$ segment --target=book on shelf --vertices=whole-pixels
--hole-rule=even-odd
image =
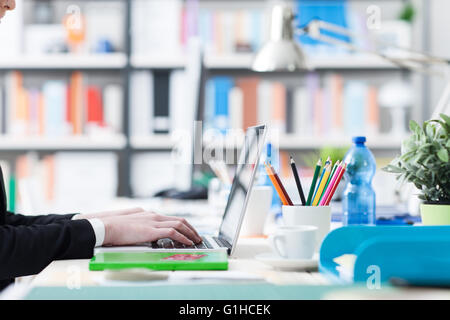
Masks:
[[[94,153],[76,152],[60,152],[40,157],[35,153],[28,153],[18,156],[15,161],[16,191],[16,201],[18,212],[28,214],[53,210],[57,212],[78,211],[88,209],[90,203],[104,204],[116,197],[118,185],[118,156],[111,152],[98,152]]]
[[[192,130],[192,124],[190,120],[194,120],[193,114],[195,114],[196,110],[190,110],[191,106],[187,104],[188,94],[186,87],[186,71],[182,70],[173,70],[170,72],[135,71],[131,76],[130,87],[130,122],[131,136],[136,137],[145,137],[155,135],[171,135],[177,130]]]
[[[123,108],[123,88],[114,84],[108,84],[102,87],[98,85],[90,84],[86,75],[80,72],[73,72],[68,80],[45,80],[40,87],[25,86],[23,73],[15,71],[5,75],[5,85],[1,92],[4,98],[0,100],[0,113],[4,119],[1,123],[1,133],[13,136],[26,136],[67,137],[73,136],[101,134],[105,136],[119,134],[122,128],[121,124]]]
[[[156,51],[182,53],[186,47],[190,38],[194,36],[201,39],[207,54],[222,55],[244,52],[254,52],[263,44],[266,38],[266,13],[263,6],[251,6],[247,8],[240,6],[228,6],[224,8],[203,3],[196,0],[158,0],[154,1],[138,0],[132,2],[132,31],[134,38],[132,50],[134,54],[147,54]]]
[[[276,130],[280,135],[294,135],[300,137],[313,137],[317,138],[342,137],[357,134],[376,135],[380,133],[379,118],[379,108],[377,100],[377,87],[361,80],[346,80],[341,75],[330,73],[321,77],[316,73],[311,73],[306,76],[303,84],[299,85],[285,84],[280,81],[272,81],[255,77],[242,77],[234,79],[230,77],[211,77],[206,85],[205,112],[205,128],[211,128],[216,129],[223,133],[231,129],[240,129],[244,130],[248,127],[260,123],[267,123],[272,130]]]

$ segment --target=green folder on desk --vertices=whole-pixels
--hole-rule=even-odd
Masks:
[[[228,256],[226,250],[219,251],[196,251],[176,252],[172,251],[158,252],[105,252],[96,254],[91,260],[89,264],[90,271],[117,270],[131,268],[143,268],[155,270],[228,270]]]

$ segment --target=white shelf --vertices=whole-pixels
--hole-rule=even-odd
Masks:
[[[315,69],[321,70],[332,69],[399,69],[397,66],[379,57],[367,54],[355,54],[353,55],[345,55],[329,57],[318,57],[310,58],[308,62]],[[186,58],[182,55],[159,55],[153,54],[151,55],[140,55],[132,56],[131,61],[131,65],[136,68],[183,68],[186,63]],[[210,69],[250,69],[254,55],[250,53],[244,53],[240,54],[210,55],[205,55],[205,66]]]
[[[141,136],[131,137],[130,144],[132,148],[139,150],[165,149],[171,149],[175,145],[175,141],[173,141],[170,135],[164,134],[159,135]]]
[[[0,136],[0,150],[78,150],[119,150],[124,148],[126,144],[126,139],[124,135],[114,135],[116,136],[94,137],[85,136],[67,137],[26,137],[4,136]]]
[[[182,55],[160,54],[150,54],[146,55],[135,55],[131,56],[130,61],[132,67],[139,68],[163,68],[161,69],[170,68],[184,68],[186,62],[186,58]]]
[[[121,53],[110,53],[106,54],[91,54],[87,55],[65,54],[54,54],[30,56],[25,55],[16,57],[6,58],[0,59],[0,69],[66,69],[70,68],[77,69],[75,68],[88,69],[119,69],[125,67],[127,62],[127,58],[125,54]]]
[[[294,135],[282,135],[279,140],[279,146],[281,150],[299,150],[318,149],[326,146],[341,147],[348,147],[352,145],[351,137],[332,138],[312,137],[301,137]],[[135,137],[131,139],[131,144],[132,148],[139,150],[166,149],[170,149],[177,143],[168,135],[152,135],[154,136],[142,137]],[[367,147],[375,149],[400,149],[403,138],[399,137],[393,137],[386,135],[378,135],[380,136],[367,137]],[[210,142],[206,143],[204,140],[204,145],[210,148],[223,148],[230,149],[239,148],[241,144],[234,139],[227,139],[225,137],[223,141]]]
[[[352,145],[351,137],[332,138],[312,137],[300,137],[293,135],[286,135],[280,138],[280,149],[310,149],[321,148],[326,146],[341,147],[348,147]],[[367,147],[377,149],[400,149],[403,138],[399,137],[396,138],[391,136],[383,135],[377,136],[367,136]]]

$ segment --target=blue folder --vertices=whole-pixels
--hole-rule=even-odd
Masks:
[[[333,280],[340,283],[351,282],[367,282],[373,274],[374,266],[378,268],[381,283],[385,283],[392,279],[401,280],[408,284],[415,285],[445,286],[450,285],[450,226],[347,226],[331,231],[324,240],[320,249],[319,270]],[[343,278],[336,268],[338,265],[332,260],[344,254],[352,254],[356,255],[352,279]]]

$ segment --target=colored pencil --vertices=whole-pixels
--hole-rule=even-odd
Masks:
[[[312,182],[310,188],[306,205],[310,205],[312,200],[312,199],[316,184],[319,174],[322,165],[322,161],[323,160],[319,159],[316,165],[314,173]]]
[[[295,162],[291,155],[290,159],[290,163],[293,173],[297,187],[301,201],[302,205],[304,206],[306,203],[306,201],[301,183],[298,173],[297,168]]]
[[[281,200],[283,205],[289,205],[289,203],[286,198],[284,193],[283,193],[279,184],[272,171],[269,166],[265,163],[264,165],[267,173],[275,189]]]
[[[312,204],[312,203],[316,197],[319,187],[321,183],[326,170],[327,165],[329,165],[331,161],[330,157],[328,157],[322,169],[322,174],[321,174],[318,182],[315,189],[312,199],[311,206]]]
[[[337,176],[337,180],[333,186],[333,188],[327,199],[325,203],[325,205],[329,205],[334,194],[345,172],[347,164],[344,164],[344,166],[340,172],[338,178]]]
[[[331,172],[331,163],[328,163],[325,167],[325,171],[322,178],[318,188],[312,204],[313,206],[317,206],[319,204],[319,200],[323,192],[329,176]]]
[[[335,171],[335,172],[331,181],[325,189],[326,190],[319,203],[320,206],[325,205],[327,199],[335,183],[336,182],[341,170],[342,170],[343,166],[343,163],[341,163]]]
[[[324,188],[324,190],[319,200],[319,205],[327,189],[329,184],[333,177],[335,172],[336,172],[337,167],[339,166],[340,162],[341,161],[337,160],[333,167],[333,168],[328,178],[328,179]]]
[[[278,175],[275,171],[275,170],[269,162],[268,166],[279,185],[282,192],[283,193],[288,204],[289,205],[293,205],[293,204],[281,180]]]

